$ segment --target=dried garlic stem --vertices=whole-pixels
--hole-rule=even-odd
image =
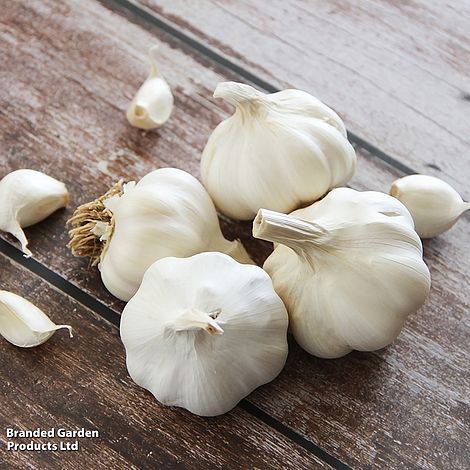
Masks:
[[[104,206],[104,201],[113,196],[123,194],[123,188],[124,180],[121,179],[103,195],[93,201],[89,202],[78,207],[71,218],[66,222],[73,228],[69,231],[70,241],[67,246],[75,257],[90,257],[92,267],[98,264],[102,255],[106,250],[108,242],[114,229],[114,218],[112,212]],[[110,227],[110,232],[106,240],[101,240],[100,235],[93,233],[98,222],[106,224]]]

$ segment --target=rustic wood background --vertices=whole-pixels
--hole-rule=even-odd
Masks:
[[[13,238],[3,234],[0,240],[0,287],[26,296],[58,322],[72,324],[76,334],[71,340],[61,331],[42,347],[24,351],[1,340],[0,467],[49,469],[270,468],[462,469],[470,467],[469,354],[470,216],[465,216],[450,232],[424,243],[425,257],[434,281],[427,304],[407,321],[404,331],[390,347],[370,354],[355,352],[339,360],[323,360],[307,355],[292,340],[287,367],[275,381],[256,390],[228,415],[211,419],[198,418],[183,410],[164,408],[128,378],[118,327],[123,304],[106,292],[95,269],[68,254],[65,222],[76,206],[101,194],[118,178],[136,179],[161,166],[179,167],[199,176],[199,156],[211,131],[231,110],[211,97],[216,83],[225,80],[245,81],[269,92],[290,86],[308,90],[336,109],[345,121],[358,154],[358,171],[351,184],[352,188],[388,191],[392,181],[403,174],[420,172],[435,175],[451,183],[467,201],[470,197],[470,3],[431,1],[400,2],[336,0],[331,1],[129,0],[5,0],[0,7],[0,176],[19,168],[34,168],[66,182],[71,194],[71,206],[26,231],[35,259],[23,259]],[[148,73],[147,49],[159,43],[160,67],[174,91],[176,105],[172,117],[161,130],[145,133],[129,126],[125,118],[126,105]],[[99,429],[100,439],[82,440],[80,453],[6,452],[6,426],[24,429],[58,427]],[[259,264],[268,255],[270,245],[250,238],[250,224],[223,220],[222,225],[228,237],[240,237]]]

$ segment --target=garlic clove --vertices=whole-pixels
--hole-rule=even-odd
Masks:
[[[459,194],[447,183],[436,177],[416,174],[403,177],[392,183],[390,194],[402,202],[410,212],[413,218],[415,225],[415,229],[421,238],[431,238],[439,235],[451,228],[457,221],[464,212],[470,209],[470,202],[464,202]]]
[[[7,174],[0,182],[0,229],[11,234],[21,242],[22,250],[26,257],[32,256],[31,251],[27,248],[28,242],[22,228],[38,223],[60,208],[67,206],[69,197],[65,184],[43,173],[28,169],[20,169]]]
[[[121,317],[120,334],[126,350],[126,360],[129,374],[138,385],[147,389],[163,404],[182,407],[197,415],[214,416],[228,412],[244,397],[263,384],[272,381],[284,367],[288,352],[287,337],[288,319],[286,309],[274,290],[268,274],[257,266],[240,264],[223,253],[209,252],[186,258],[165,258],[156,262],[146,271],[139,290],[126,306]]]
[[[155,57],[158,46],[153,46],[149,51],[149,55],[151,67],[149,76],[139,89],[130,104],[127,111],[127,118],[130,124],[141,129],[148,130],[154,129],[163,125],[170,117],[173,107],[174,99],[169,85],[161,75],[158,70]]]
[[[56,325],[38,308],[30,302],[22,297],[8,291],[0,290],[0,334],[8,341],[16,346],[29,348],[37,346],[48,340],[58,329],[67,328],[72,338],[72,330],[71,326],[65,325]]]

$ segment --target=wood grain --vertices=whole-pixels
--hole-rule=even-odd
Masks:
[[[155,29],[149,32],[90,0],[77,3],[47,1],[12,4],[1,12],[0,50],[5,87],[0,90],[2,120],[0,124],[1,174],[22,167],[39,169],[65,181],[71,191],[72,207],[27,230],[31,249],[39,261],[118,312],[123,305],[111,297],[101,285],[97,271],[88,269],[86,262],[72,258],[65,247],[67,239],[63,226],[73,207],[100,194],[118,177],[139,178],[152,169],[162,166],[176,166],[197,175],[200,153],[211,130],[227,114],[228,108],[210,99],[217,81],[237,78]],[[411,318],[399,339],[388,349],[372,354],[354,353],[338,361],[316,360],[292,344],[289,365],[277,380],[249,396],[251,402],[351,466],[363,468],[464,468],[468,454],[468,391],[469,328],[467,287],[470,280],[470,261],[467,250],[470,222],[467,216],[452,231],[425,244],[425,256],[433,274],[433,290],[427,305]],[[145,51],[154,41],[160,44],[161,68],[175,92],[176,108],[171,120],[159,131],[145,134],[127,125],[124,110],[134,91],[146,75]],[[360,152],[358,172],[351,185],[356,188],[387,191],[398,172],[367,153]],[[271,245],[251,240],[250,225],[223,221],[224,229],[229,236],[240,236],[260,263],[268,253]]]
[[[192,0],[132,0],[133,4],[144,5],[158,17],[212,48],[218,53],[278,88],[300,88],[312,93],[338,111],[351,131],[420,172],[439,176],[451,183],[469,200],[468,174],[470,162],[470,78],[470,38],[468,31],[470,3],[418,0],[411,2],[398,2],[337,0],[329,1],[275,0],[268,3],[224,0],[199,0],[196,5]]]
[[[46,343],[34,349],[20,349],[0,338],[1,362],[0,405],[0,468],[70,469],[91,468],[133,469],[178,468],[198,469],[203,468],[258,469],[271,468],[331,468],[300,447],[238,407],[223,417],[203,419],[181,409],[164,407],[158,404],[152,395],[134,384],[126,373],[125,354],[119,338],[118,329],[10,260],[0,254],[1,287],[24,296],[46,312],[57,322],[71,324],[74,329],[74,338],[70,339],[66,333],[58,332]],[[25,430],[59,428],[78,430],[82,428],[99,431],[100,437],[96,439],[79,439],[80,448],[79,452],[22,452],[5,450],[6,442],[28,443],[31,439],[7,439],[6,427]],[[48,439],[32,439],[45,444]],[[60,439],[51,440],[57,444]]]

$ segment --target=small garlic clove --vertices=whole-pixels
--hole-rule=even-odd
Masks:
[[[174,99],[170,88],[168,84],[158,71],[155,58],[155,53],[158,49],[158,46],[154,46],[149,51],[151,69],[150,74],[146,80],[139,89],[133,99],[127,111],[127,118],[130,124],[141,129],[148,130],[154,129],[163,125],[169,118],[172,112]]]
[[[30,302],[22,297],[8,291],[0,290],[0,334],[8,341],[14,345],[21,347],[35,347],[47,341],[58,329],[67,328],[72,338],[72,330],[71,326],[65,325],[56,325],[38,308]]]
[[[69,196],[65,184],[43,173],[28,169],[20,169],[7,174],[0,182],[0,229],[11,234],[21,242],[22,250],[26,257],[32,256],[31,251],[27,248],[28,242],[22,228],[38,223],[60,208],[65,207],[68,203]]]
[[[457,221],[464,212],[470,209],[470,203],[464,202],[459,194],[447,183],[435,177],[423,175],[410,175],[399,179],[392,183],[390,194],[399,200],[407,207],[413,218],[415,225],[415,229],[421,238],[431,238],[439,235],[451,228]]]

